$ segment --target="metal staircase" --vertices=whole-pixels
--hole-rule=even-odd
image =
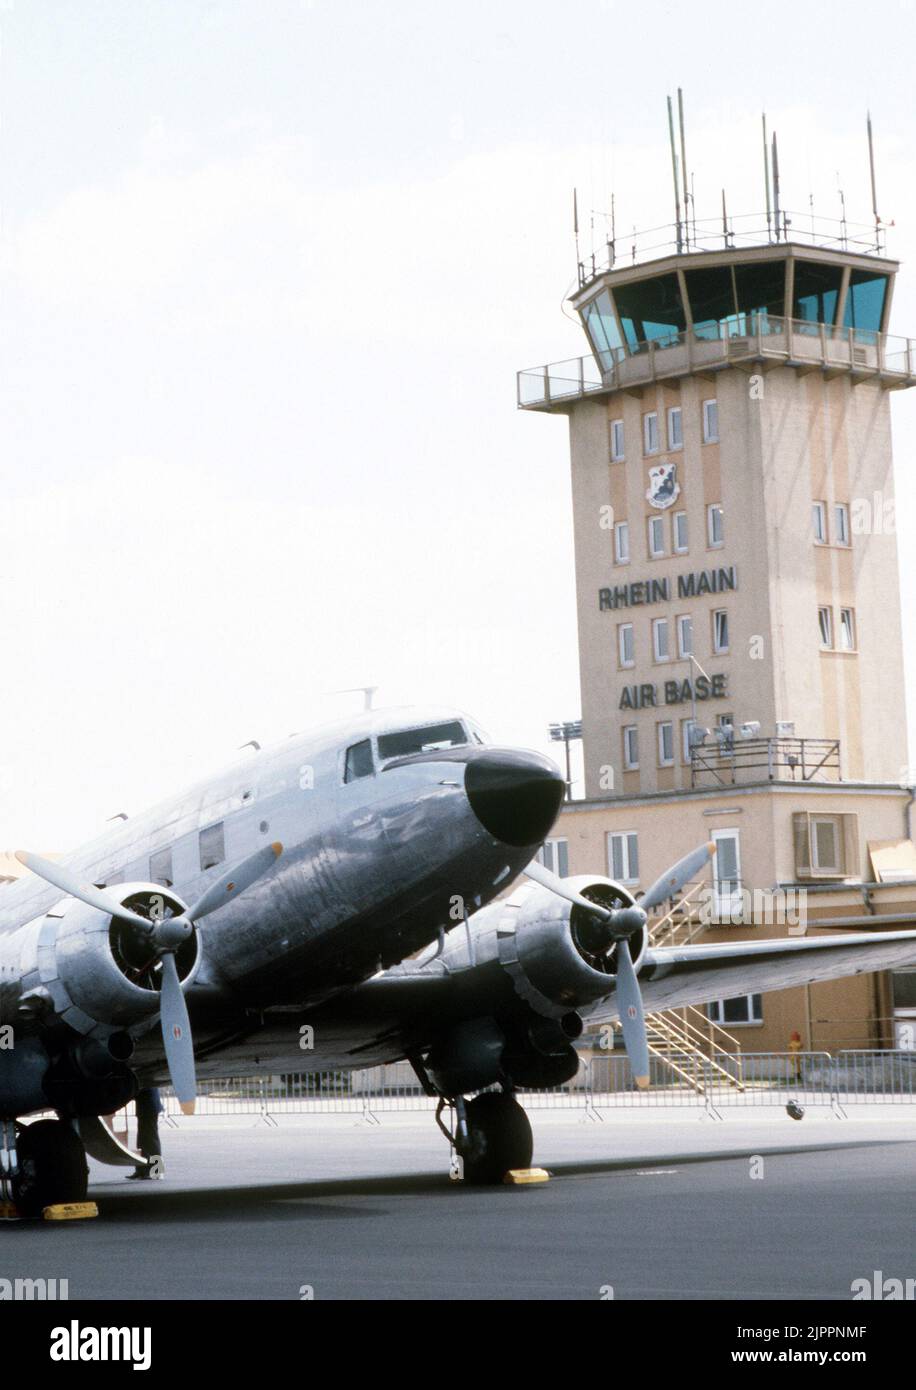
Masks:
[[[693,1006],[649,1015],[646,1020],[650,1056],[655,1058],[674,1077],[704,1097],[714,1088],[741,1091],[745,1089],[742,1072],[741,1047],[739,1040],[710,1020],[703,1011]],[[708,927],[701,915],[697,898],[706,881],[702,880],[688,886],[676,903],[648,929],[650,946],[683,946],[695,941]]]

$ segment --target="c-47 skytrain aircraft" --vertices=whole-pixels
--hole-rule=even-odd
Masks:
[[[565,786],[555,764],[537,753],[491,746],[472,720],[449,709],[374,710],[257,753],[189,792],[120,825],[59,863],[19,851],[32,874],[0,891],[0,1026],[12,1027],[13,1047],[0,1047],[0,1192],[26,1215],[87,1195],[86,1151],[107,1162],[133,1163],[100,1119],[169,1077],[183,1106],[193,1107],[197,1077],[361,1068],[408,1058],[428,1092],[452,1108],[454,1141],[467,1182],[488,1183],[532,1162],[532,1132],[514,1089],[558,1085],[575,1074],[582,1021],[620,1018],[634,1077],[649,1083],[643,1006],[656,1010],[888,967],[916,959],[916,930],[652,949],[647,942],[647,915],[703,870],[712,846],[704,845],[673,867],[637,903],[625,887],[597,874],[558,880],[533,859],[558,814]],[[523,871],[530,878],[508,898],[492,901]],[[23,1117],[50,1110],[59,1118],[21,1123]],[[314,1029],[312,1050],[300,1047],[305,1024]]]

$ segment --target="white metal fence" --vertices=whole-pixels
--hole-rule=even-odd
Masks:
[[[865,1051],[737,1054],[709,1059],[686,1053],[650,1058],[651,1085],[646,1091],[635,1088],[626,1056],[616,1052],[583,1059],[575,1079],[552,1090],[525,1090],[518,1093],[526,1109],[562,1109],[596,1113],[615,1108],[707,1107],[714,1108],[798,1104],[804,1107],[823,1105],[837,1108],[862,1104],[904,1104],[916,1102],[916,1051]],[[427,1096],[407,1062],[348,1072],[337,1071],[202,1081],[195,1114],[202,1116],[257,1115],[268,1121],[286,1115],[357,1114],[371,1121],[386,1113],[435,1110],[436,1098]],[[162,1093],[167,1117],[180,1115],[180,1106],[170,1090]]]

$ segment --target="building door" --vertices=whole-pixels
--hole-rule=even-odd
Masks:
[[[740,832],[736,829],[714,830],[712,837],[716,847],[713,859],[713,880],[715,904],[718,913],[726,917],[741,906]]]

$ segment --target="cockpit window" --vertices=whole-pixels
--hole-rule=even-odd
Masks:
[[[380,758],[384,760],[467,745],[469,740],[467,731],[461,721],[457,720],[379,735],[378,748]]]
[[[371,742],[367,739],[349,747],[346,753],[345,762],[344,781],[348,783],[372,775],[374,771]]]

